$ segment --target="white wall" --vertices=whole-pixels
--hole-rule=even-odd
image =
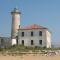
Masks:
[[[50,33],[47,29],[46,34],[46,38],[47,44],[47,48],[51,48],[51,31]]]
[[[11,39],[12,43],[10,44],[15,45],[16,45],[16,39]]]
[[[18,42],[19,40],[18,44],[22,44],[21,41],[24,40],[24,45],[27,46],[32,46],[31,44],[31,40],[34,40],[34,45],[33,46],[39,46],[43,47],[48,45],[46,45],[47,43],[46,38],[47,40],[46,35],[46,30],[44,29],[36,29],[38,30],[34,29],[36,30],[19,30],[18,35]],[[30,34],[31,34],[31,31],[33,31],[34,35],[32,38]],[[24,37],[21,37],[21,32],[24,32],[25,36],[24,34]],[[42,31],[42,36],[39,36],[39,31]],[[39,44],[39,40],[42,40],[42,45]]]

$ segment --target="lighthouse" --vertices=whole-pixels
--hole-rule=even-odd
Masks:
[[[11,30],[11,35],[12,45],[16,44],[17,40],[16,42],[16,38],[18,35],[18,30],[20,26],[20,18],[21,12],[18,12],[20,11],[16,8],[15,7],[11,13],[12,17],[12,21]]]

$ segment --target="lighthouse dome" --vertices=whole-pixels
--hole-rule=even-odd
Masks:
[[[15,8],[14,9],[11,13],[17,13],[21,14],[22,13],[18,10],[20,9]]]

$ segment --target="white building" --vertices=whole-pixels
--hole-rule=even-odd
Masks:
[[[31,47],[35,46],[44,47],[51,48],[51,34],[48,29],[42,26],[41,26],[34,24],[33,25],[27,26],[23,28],[20,28],[18,31],[18,44],[21,44],[25,46],[33,46]]]

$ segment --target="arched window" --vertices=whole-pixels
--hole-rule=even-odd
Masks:
[[[33,36],[33,31],[31,31],[31,36]]]
[[[22,31],[21,36],[24,37],[24,32],[23,33]]]
[[[39,31],[39,36],[42,36],[42,31]]]

